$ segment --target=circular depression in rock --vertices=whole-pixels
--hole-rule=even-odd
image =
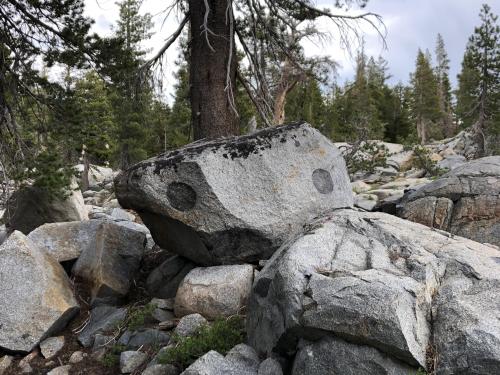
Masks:
[[[167,192],[167,197],[169,202],[172,207],[180,211],[186,211],[192,209],[196,203],[197,195],[193,188],[187,184],[180,182],[173,182],[169,184]]]
[[[312,176],[313,183],[317,190],[322,194],[328,194],[332,192],[333,190],[333,181],[330,172],[327,171],[323,169],[317,169],[313,171]]]

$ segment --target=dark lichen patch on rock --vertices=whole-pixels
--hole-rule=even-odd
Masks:
[[[264,129],[249,135],[234,137],[224,138],[208,141],[199,141],[186,146],[180,149],[161,154],[157,157],[137,164],[128,169],[130,174],[135,170],[144,169],[152,167],[155,174],[160,174],[161,171],[167,168],[172,168],[177,172],[177,166],[184,160],[198,155],[208,150],[215,154],[222,147],[224,151],[223,157],[232,159],[245,158],[253,154],[260,154],[260,152],[272,147],[272,140],[279,138],[280,142],[285,143],[287,140],[286,135],[289,131],[297,129],[307,124],[302,122],[275,127],[272,127]],[[307,136],[307,129],[303,128],[303,135]],[[290,138],[296,139],[296,134]]]

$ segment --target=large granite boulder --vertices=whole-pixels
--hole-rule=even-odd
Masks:
[[[339,338],[356,346],[367,346],[377,350],[373,351],[358,348],[344,360],[353,364],[352,374],[367,368],[366,361],[403,363],[416,369],[436,360],[436,374],[453,374],[464,373],[466,366],[470,366],[469,374],[500,374],[500,250],[487,246],[459,237],[453,238],[419,224],[408,222],[388,214],[361,212],[350,210],[338,210],[310,224],[305,234],[286,244],[273,255],[254,282],[247,313],[247,328],[250,344],[264,355],[276,351],[284,355],[296,352],[298,339],[314,341],[324,338]],[[338,352],[319,343],[310,350],[320,355],[343,355],[346,345]],[[381,370],[372,374],[390,374],[399,372]],[[296,364],[301,368],[310,369],[307,364]],[[391,358],[382,359],[380,352]],[[322,372],[306,372],[317,375]]]
[[[488,243],[500,246],[500,156],[492,156],[475,160],[454,169],[436,180],[413,191],[409,191],[399,204],[397,213],[400,217],[471,239],[483,243]]]
[[[150,230],[156,243],[161,247],[175,252],[201,265],[233,264],[253,262],[270,257],[283,241],[314,217],[328,209],[353,206],[353,198],[344,160],[335,146],[326,138],[307,124],[297,124],[267,129],[245,136],[193,143],[183,148],[137,164],[115,179],[115,190],[121,206],[136,210]]]
[[[44,190],[34,186],[25,186],[12,194],[7,203],[7,208],[4,214],[3,219],[9,231],[19,230],[26,235],[36,228],[46,223],[77,221],[88,220],[88,213],[80,190],[74,190],[75,186],[72,186],[67,197],[52,197]]]
[[[80,309],[74,297],[69,279],[59,263],[40,249],[21,232],[15,231],[9,237],[0,247],[0,347],[13,351],[29,352],[41,341],[63,329]]]
[[[81,228],[76,232],[81,234],[79,239],[88,238],[79,242],[70,240],[69,243],[79,249],[81,253],[71,272],[89,285],[92,299],[92,305],[120,303],[127,294],[133,279],[140,265],[144,252],[146,241],[144,233],[121,226],[109,221],[91,220],[80,224]],[[59,246],[64,247],[65,240],[53,238],[51,242],[45,241],[54,245],[49,251],[53,253],[60,253],[64,250],[54,251]]]

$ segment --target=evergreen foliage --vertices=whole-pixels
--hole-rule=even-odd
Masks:
[[[500,134],[500,26],[498,22],[498,16],[494,15],[488,5],[484,4],[480,12],[481,25],[475,28],[474,33],[469,39],[462,65],[462,71],[459,77],[459,86],[457,94],[457,112],[464,126],[471,126],[480,145],[477,156],[499,151],[498,143]]]
[[[415,72],[411,76],[411,117],[416,126],[417,136],[422,144],[426,143],[431,137],[439,138],[439,134],[436,130],[434,126],[440,115],[439,108],[438,85],[437,80],[431,65],[428,54],[424,54],[419,48],[417,56]]]

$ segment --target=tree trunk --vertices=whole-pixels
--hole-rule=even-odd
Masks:
[[[281,72],[281,76],[275,93],[273,115],[273,125],[280,125],[284,123],[285,119],[285,114],[286,98],[288,94],[295,86],[298,82],[299,78],[293,71],[293,67],[290,63],[289,59],[286,58]]]
[[[201,0],[189,0],[191,37],[190,46],[190,98],[191,102],[193,131],[195,140],[206,138],[211,139],[224,136],[235,135],[239,133],[238,118],[230,103],[229,98],[231,94],[226,88],[228,64],[229,60],[229,81],[232,86],[232,90],[236,91],[236,58],[234,40],[234,32],[231,32],[231,25],[226,13],[229,0],[207,0],[209,7],[208,22],[207,26],[209,30],[204,33],[204,19],[206,11],[205,2]],[[208,37],[210,44],[206,43]],[[231,52],[231,42],[233,47]]]
[[[89,173],[90,165],[88,158],[87,153],[84,149],[82,153],[83,159],[83,169],[81,183],[81,190],[86,192],[89,188]]]
[[[422,145],[426,143],[427,139],[426,129],[426,125],[425,120],[421,119],[420,118],[417,122],[417,135],[420,140],[420,142]]]

